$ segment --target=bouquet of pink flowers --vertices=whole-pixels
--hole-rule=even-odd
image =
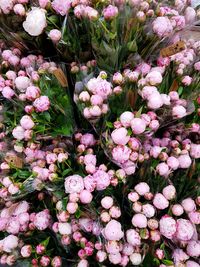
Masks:
[[[182,35],[198,22],[200,12],[198,5],[185,0],[165,1],[153,1],[131,0],[127,1],[49,0],[30,1],[26,0],[0,0],[0,211],[0,264],[10,266],[31,267],[65,267],[69,266],[86,267],[93,266],[194,267],[200,267],[200,240],[199,236],[200,214],[199,173],[200,165],[200,40]]]

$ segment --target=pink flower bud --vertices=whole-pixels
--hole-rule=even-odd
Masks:
[[[103,208],[108,209],[110,209],[113,205],[114,202],[112,197],[107,196],[105,197],[101,200],[101,204]]]
[[[169,205],[169,201],[160,193],[156,193],[158,194],[155,194],[153,201],[153,205],[158,209],[162,210],[167,208]]]
[[[147,219],[145,215],[141,214],[135,214],[132,219],[132,222],[133,226],[140,228],[146,228],[147,226]]]
[[[180,204],[176,204],[172,206],[172,213],[176,216],[181,216],[184,212],[183,208]]]

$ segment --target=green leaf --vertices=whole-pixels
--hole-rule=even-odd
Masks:
[[[143,105],[138,111],[135,116],[135,118],[139,118],[141,116],[143,108]]]
[[[68,198],[64,198],[62,201],[62,209],[65,210],[66,210],[67,205],[68,201]]]
[[[112,122],[106,121],[106,126],[109,128],[113,128],[113,126]]]
[[[41,244],[43,244],[46,248],[48,246],[50,239],[50,237],[48,237],[48,238],[41,242]]]
[[[178,92],[179,96],[183,93],[183,87],[182,86],[178,88]]]
[[[67,169],[63,171],[62,175],[65,176],[72,171],[70,170],[72,169]]]
[[[45,118],[49,123],[51,119],[51,118],[50,114],[48,113],[50,112],[44,112],[43,114]]]
[[[78,207],[78,209],[75,214],[76,219],[79,219],[81,216],[81,211]]]
[[[175,264],[172,262],[174,261],[168,260],[162,260],[163,264],[167,265],[168,266]]]

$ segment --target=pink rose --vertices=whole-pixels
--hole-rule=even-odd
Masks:
[[[6,99],[11,99],[15,94],[14,90],[13,90],[8,86],[7,86],[3,88],[2,93],[3,97],[8,98]]]
[[[117,129],[116,129],[111,133],[111,137],[114,143],[120,145],[126,145],[128,142],[130,138],[128,135],[128,133],[127,129],[126,129],[122,127]]]
[[[134,118],[131,122],[131,126],[133,133],[137,135],[137,134],[141,134],[145,131],[146,127],[146,123],[144,122],[145,121],[139,118]]]
[[[153,22],[153,31],[161,38],[167,36],[171,34],[173,30],[173,28],[170,21],[167,17],[157,17]]]
[[[183,85],[188,86],[192,83],[192,78],[189,76],[184,76],[182,80]]]
[[[60,1],[58,0],[54,0],[51,4],[53,9],[57,12],[55,13],[61,14],[59,15],[64,16],[68,13],[71,6],[71,2],[70,0],[66,0]]]
[[[93,176],[89,175],[85,177],[84,180],[84,186],[89,192],[93,192],[95,190],[96,186],[96,183],[97,185],[95,178],[94,180]]]
[[[141,182],[134,187],[134,188],[137,193],[142,196],[149,192],[150,190],[150,188],[148,184],[144,182]]]
[[[181,157],[180,155],[178,159],[179,163],[179,167],[185,169],[189,168],[191,166],[192,162],[192,161],[189,155],[181,155]]]
[[[154,110],[158,109],[163,106],[164,103],[161,95],[159,94],[161,93],[153,93],[148,99],[147,105],[149,109],[153,109]]]
[[[192,224],[189,220],[183,219],[178,219],[177,221],[177,225],[176,238],[180,240],[181,241],[187,241],[191,240],[192,237],[194,233],[194,228]]]
[[[200,144],[191,144],[190,154],[192,158],[199,159],[200,157]]]
[[[18,126],[14,128],[12,132],[13,137],[17,139],[18,140],[23,140],[24,139],[25,131],[21,126]]]
[[[60,31],[56,29],[53,29],[49,32],[48,37],[55,43],[59,42],[62,36],[62,35],[61,31]]]
[[[22,247],[21,250],[21,254],[23,258],[29,258],[32,252],[32,248],[31,245],[26,245]]]
[[[153,204],[156,208],[161,210],[166,209],[169,205],[169,201],[160,193],[156,193],[153,200]]]
[[[68,193],[79,193],[84,189],[84,185],[83,178],[79,175],[73,175],[71,176],[67,176],[69,177],[65,178],[65,192]]]
[[[169,185],[165,187],[162,192],[164,196],[167,200],[171,200],[175,198],[176,194],[176,189],[173,185]]]
[[[121,224],[117,221],[115,220],[111,220],[106,226],[103,230],[103,234],[106,239],[111,241],[114,240],[119,241],[122,237],[123,239],[124,234],[121,228]]]
[[[102,12],[105,19],[106,20],[111,20],[117,16],[118,14],[118,8],[116,6],[111,5],[107,6],[106,8],[104,8],[103,12]]]
[[[38,230],[43,230],[47,229],[50,225],[51,221],[51,217],[48,211],[49,210],[44,210],[36,214],[34,219],[33,222],[35,226]]]
[[[114,160],[119,163],[125,163],[129,158],[131,153],[131,149],[126,146],[119,145],[115,147],[112,151],[112,155]]]
[[[174,170],[178,169],[179,165],[179,163],[178,159],[173,156],[172,156],[168,158],[167,161],[167,165],[173,170]]]
[[[40,96],[40,97],[36,99],[33,103],[33,105],[35,108],[37,112],[41,112],[46,111],[48,110],[50,106],[50,102],[48,97],[46,96]]]
[[[130,229],[126,231],[126,236],[127,242],[131,245],[135,247],[136,246],[140,246],[141,242],[141,239],[139,234],[136,230],[132,229]]]
[[[146,228],[147,226],[147,219],[145,215],[141,214],[135,214],[132,219],[132,222],[133,226],[140,228]]]
[[[31,86],[27,87],[26,91],[25,95],[26,93],[26,98],[31,101],[32,101],[39,97],[41,93],[40,88],[35,86]]]
[[[9,235],[3,239],[3,250],[6,252],[10,253],[13,249],[17,248],[19,241],[18,237],[13,235]]]
[[[187,246],[187,254],[192,257],[199,257],[200,255],[200,242],[198,241],[190,241]]]
[[[189,213],[187,212],[191,212],[196,210],[196,206],[195,201],[191,198],[188,198],[184,199],[181,203],[181,204],[185,211],[185,212]]]
[[[83,204],[87,204],[91,203],[93,197],[91,193],[90,192],[86,190],[82,190],[80,193],[80,200]]]
[[[110,209],[113,205],[114,202],[112,197],[106,196],[103,198],[102,197],[101,203],[102,207],[106,209]]]
[[[171,217],[167,215],[164,215],[161,219],[159,223],[160,231],[160,233],[164,236],[169,239],[172,239],[176,232],[176,221]]]
[[[20,125],[24,128],[22,129],[28,130],[32,129],[35,125],[35,124],[32,119],[29,115],[25,115],[21,118],[20,123]]]
[[[184,212],[183,208],[180,204],[176,204],[172,206],[172,213],[176,216],[181,216]]]
[[[83,135],[82,136],[80,140],[80,143],[86,146],[86,147],[93,146],[95,145],[96,141],[93,134],[88,133]]]
[[[110,178],[108,174],[109,173],[104,172],[106,171],[101,170],[97,170],[93,175],[93,177],[96,182],[96,189],[100,191],[101,190],[103,190],[107,188],[110,184]]]

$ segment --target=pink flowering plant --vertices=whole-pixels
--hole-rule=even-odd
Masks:
[[[199,235],[200,215],[200,192],[199,188],[200,156],[200,42],[193,37],[187,38],[183,33],[193,27],[200,15],[199,8],[189,1],[179,0],[166,2],[133,0],[128,1],[42,0],[34,2],[26,0],[0,0],[0,190],[0,265],[27,267],[64,267],[68,266],[87,267],[91,266],[194,267],[200,267],[200,239]]]

